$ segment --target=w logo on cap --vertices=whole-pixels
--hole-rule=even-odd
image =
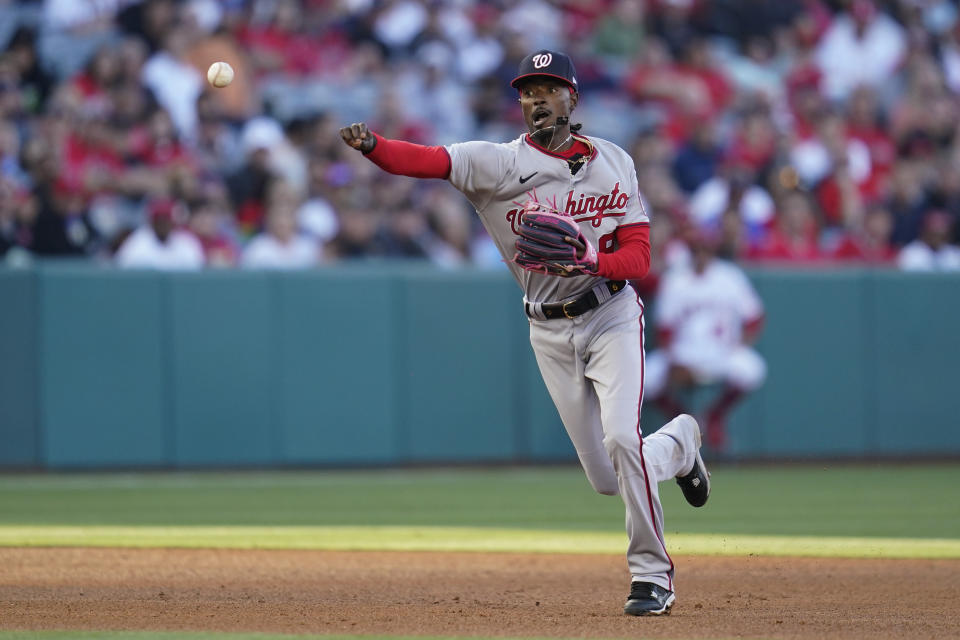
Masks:
[[[533,56],[532,60],[534,68],[539,69],[546,67],[550,65],[553,57],[551,53],[546,53]]]
[[[570,85],[574,90],[578,89],[573,63],[567,55],[561,52],[542,49],[528,55],[520,62],[517,75],[510,84],[516,89],[523,79],[533,76],[543,76],[552,77],[563,81]]]

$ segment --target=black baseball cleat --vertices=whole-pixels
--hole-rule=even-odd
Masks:
[[[651,615],[668,615],[675,601],[675,596],[674,592],[652,583],[633,581],[631,585],[631,590],[624,607],[624,613],[628,615],[640,616]]]
[[[676,481],[689,504],[695,507],[702,507],[707,501],[710,494],[710,475],[705,466],[699,450],[700,438],[698,424],[691,418],[694,427],[697,431],[697,440],[698,448],[693,466],[690,472],[686,475],[677,477]]]

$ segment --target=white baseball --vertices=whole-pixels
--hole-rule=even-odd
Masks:
[[[234,71],[229,63],[221,61],[212,63],[207,72],[207,78],[210,84],[215,87],[220,88],[228,86],[232,81],[234,77]]]

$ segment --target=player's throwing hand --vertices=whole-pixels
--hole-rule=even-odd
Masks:
[[[365,153],[371,152],[376,144],[376,138],[369,130],[365,123],[353,123],[352,125],[340,129],[340,135],[346,144]]]

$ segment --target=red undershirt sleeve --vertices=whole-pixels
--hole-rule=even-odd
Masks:
[[[650,252],[649,225],[644,223],[617,228],[614,233],[619,248],[611,253],[599,253],[598,258],[598,265],[597,274],[607,278],[618,280],[643,278],[647,273],[650,265]]]
[[[378,134],[373,133],[377,141],[374,149],[364,155],[382,169],[392,174],[418,178],[431,178],[444,179],[448,178],[451,170],[451,161],[447,150],[442,146],[425,146],[398,140],[391,140],[384,138]]]

